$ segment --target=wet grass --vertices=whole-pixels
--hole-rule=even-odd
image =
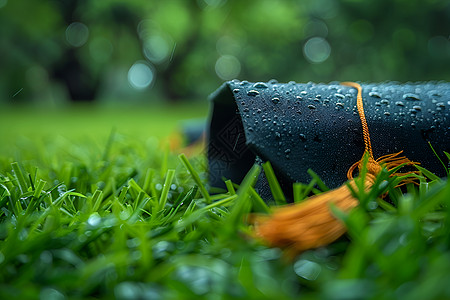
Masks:
[[[395,188],[397,180],[383,171],[371,192],[356,191],[362,205],[348,214],[336,213],[348,226],[348,234],[329,246],[304,252],[293,260],[288,260],[279,249],[268,248],[249,237],[250,227],[247,221],[249,211],[266,212],[268,208],[251,187],[261,168],[255,166],[240,185],[227,182],[227,190],[213,195],[208,193],[206,178],[206,158],[201,155],[187,157],[168,150],[167,143],[161,142],[175,127],[177,116],[185,115],[186,109],[176,112],[173,108],[169,117],[154,116],[154,128],[140,119],[152,115],[139,111],[100,112],[96,111],[73,113],[58,118],[49,112],[47,124],[39,127],[30,113],[0,121],[12,127],[9,137],[5,135],[0,158],[0,298],[85,299],[298,299],[444,299],[450,296],[450,183],[426,172],[419,185],[409,185],[404,189]],[[309,192],[318,193],[327,186],[311,171],[312,183],[294,185],[295,201],[301,201]],[[277,202],[281,206],[285,198],[277,187],[276,178],[270,177]],[[125,121],[112,124],[107,121],[116,118],[120,113]],[[388,190],[389,198],[379,197]]]

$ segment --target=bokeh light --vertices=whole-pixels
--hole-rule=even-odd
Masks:
[[[320,37],[313,37],[306,42],[303,48],[303,52],[305,57],[309,62],[314,63],[321,63],[325,61],[329,57],[331,52],[331,48],[329,44],[324,38]]]
[[[151,86],[155,78],[155,72],[152,66],[144,61],[139,61],[132,65],[128,72],[128,80],[131,86],[137,90],[141,90],[147,88]]]
[[[231,55],[223,55],[216,61],[215,68],[216,73],[219,77],[220,78],[224,80],[228,80],[236,78],[239,74],[241,70],[241,65],[239,61],[235,56]]]
[[[144,42],[143,49],[144,47],[144,53],[145,57],[153,63],[158,64],[163,62],[169,58],[171,54],[173,47],[173,42],[170,37],[159,34],[155,34],[147,38]]]
[[[72,22],[67,28],[65,32],[67,42],[74,47],[80,47],[84,45],[87,41],[89,37],[89,31],[88,27],[84,24],[79,22]]]

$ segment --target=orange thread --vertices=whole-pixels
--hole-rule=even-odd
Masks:
[[[363,136],[365,145],[365,151],[369,152],[370,157],[373,157],[373,155],[368,127],[363,106],[362,92],[362,88],[359,83],[351,82],[342,82],[341,85],[353,87],[353,88],[357,89],[357,108],[361,123],[363,132]]]

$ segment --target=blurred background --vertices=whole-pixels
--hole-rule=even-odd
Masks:
[[[136,103],[202,101],[224,81],[236,78],[252,81],[266,81],[274,78],[281,82],[295,81],[300,82],[327,82],[337,80],[352,80],[378,82],[388,80],[405,81],[450,80],[450,0],[300,0],[252,0],[248,1],[228,0],[178,0],[162,1],[140,0],[0,0],[0,103],[66,103],[70,101]]]

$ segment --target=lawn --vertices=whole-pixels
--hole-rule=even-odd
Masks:
[[[300,299],[450,299],[450,185],[447,179],[441,179],[425,171],[418,185],[395,188],[395,178],[381,178],[375,185],[372,193],[358,192],[361,205],[348,214],[337,213],[349,229],[347,234],[329,246],[306,251],[293,258],[287,257],[281,249],[267,247],[252,237],[248,217],[250,212],[264,213],[270,209],[251,188],[260,167],[254,167],[241,184],[227,182],[227,190],[214,194],[209,194],[206,178],[206,160],[202,151],[187,157],[180,154],[180,149],[170,149],[169,137],[173,137],[182,120],[206,117],[208,109],[207,105],[159,106],[138,107],[71,107],[46,110],[29,107],[10,108],[1,112],[2,143],[0,147],[0,298],[37,299]],[[381,197],[388,190],[389,197]],[[309,188],[306,182],[301,189]]]

